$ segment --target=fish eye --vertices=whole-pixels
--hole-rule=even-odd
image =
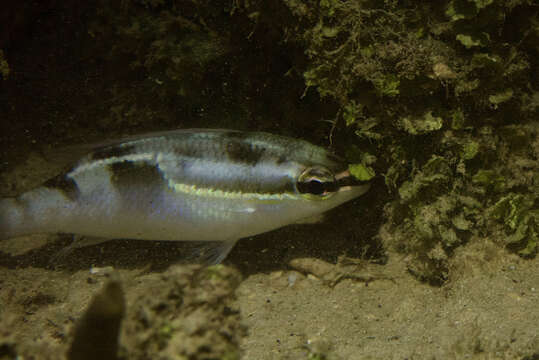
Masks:
[[[316,195],[321,195],[325,192],[324,185],[319,179],[313,179],[308,182],[301,185],[306,186],[306,189],[308,193]]]
[[[298,192],[308,196],[311,198],[325,198],[337,191],[338,187],[336,180],[332,172],[325,168],[319,167],[306,168],[298,178],[296,186]]]

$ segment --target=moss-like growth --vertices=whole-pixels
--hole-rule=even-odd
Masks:
[[[503,223],[512,236],[503,242],[523,255],[532,256],[535,252],[535,211],[539,186],[531,173],[538,170],[537,129],[531,125],[537,116],[537,69],[538,10],[530,1],[462,0],[398,3],[311,1],[309,7],[302,7],[296,1],[283,0],[296,20],[294,33],[291,25],[284,24],[288,41],[302,44],[309,60],[302,68],[307,88],[316,88],[321,97],[335,101],[340,107],[336,118],[358,135],[355,145],[376,155],[375,171],[384,174],[389,190],[397,190],[395,201],[386,206],[387,221],[379,234],[386,245],[414,255],[410,270],[426,281],[441,282],[447,277],[447,262],[454,248],[468,241],[471,235],[489,236],[498,232],[492,221]],[[486,209],[512,192],[529,199],[526,206],[505,200],[528,215],[512,220],[519,225],[509,226],[506,218],[497,219]]]
[[[521,194],[510,193],[499,200],[489,208],[490,216],[495,219],[504,224],[505,236],[503,240],[506,245],[518,251],[518,253],[524,256],[533,256],[537,253],[539,238],[539,209],[533,209],[536,198],[526,197]]]
[[[483,187],[488,189],[493,192],[499,192],[503,190],[505,186],[504,177],[496,173],[496,171],[491,169],[487,170],[481,168],[472,178],[472,182]]]

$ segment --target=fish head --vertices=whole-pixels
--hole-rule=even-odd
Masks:
[[[348,169],[349,164],[345,161],[331,152],[323,148],[304,141],[295,141],[294,148],[288,151],[286,164],[282,164],[288,168],[285,172],[289,174],[288,178],[292,183],[289,188],[293,189],[292,196],[294,200],[286,212],[289,219],[293,218],[300,219],[318,215],[339,205],[356,198],[368,191],[370,185],[368,181],[361,181],[353,177]]]
[[[347,167],[344,163],[337,167],[320,164],[316,164],[304,168],[298,172],[295,182],[295,196],[301,201],[298,205],[298,212],[305,212],[306,216],[310,216],[322,213],[344,203],[354,199],[365,193],[369,189],[370,185],[368,182],[355,179],[347,169]]]
[[[353,177],[348,169],[348,163],[324,148],[317,146],[306,141],[256,133],[257,138],[250,138],[248,143],[265,147],[263,153],[254,165],[249,168],[249,182],[243,182],[242,187],[249,183],[249,191],[242,189],[244,194],[253,194],[251,199],[246,202],[249,215],[242,218],[244,225],[237,237],[241,238],[261,233],[318,216],[329,210],[358,197],[366,192],[370,186],[368,182],[359,180]],[[243,210],[243,201],[239,207]],[[245,164],[241,169],[248,169]]]
[[[347,169],[337,173],[326,167],[317,165],[305,168],[298,176],[295,185],[296,194],[306,200],[317,202],[326,202],[337,205],[355,198],[363,194],[369,189],[370,185],[368,182],[355,179]]]

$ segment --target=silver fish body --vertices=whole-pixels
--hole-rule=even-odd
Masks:
[[[46,182],[42,186],[14,198],[2,199],[0,203],[0,237],[5,238],[40,232],[73,233],[95,237],[159,240],[225,241],[232,246],[238,239],[272,230],[324,212],[365,192],[368,188],[368,184],[347,183],[347,165],[324,149],[304,141],[268,134],[221,130],[179,130],[144,136],[100,147],[85,155],[68,171]]]

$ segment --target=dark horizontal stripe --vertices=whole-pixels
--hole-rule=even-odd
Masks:
[[[143,161],[120,161],[107,165],[111,174],[111,180],[118,190],[126,189],[135,186],[140,186],[149,188],[164,183],[163,177],[159,169],[155,165],[147,163]]]
[[[225,151],[227,158],[232,162],[236,163],[240,163],[252,166],[256,166],[258,163],[264,156],[266,149],[262,147],[253,145],[243,141],[231,141],[227,143]]]
[[[66,172],[46,181],[43,185],[45,187],[58,190],[62,192],[69,200],[74,200],[78,197],[80,192],[78,187],[76,183],[72,178],[68,177]]]
[[[91,153],[90,158],[93,160],[102,160],[111,158],[124,156],[133,153],[135,146],[128,144],[119,145],[109,146],[97,149]]]
[[[229,133],[215,135],[215,138],[191,138],[174,146],[173,152],[180,157],[184,157],[196,159],[213,159],[219,161],[227,161],[237,164],[244,164],[248,166],[255,166],[263,160],[276,162],[279,156],[274,156],[273,160],[268,148],[263,146],[255,146],[242,136],[239,136],[240,133],[230,132],[238,137],[231,136],[227,136]]]

